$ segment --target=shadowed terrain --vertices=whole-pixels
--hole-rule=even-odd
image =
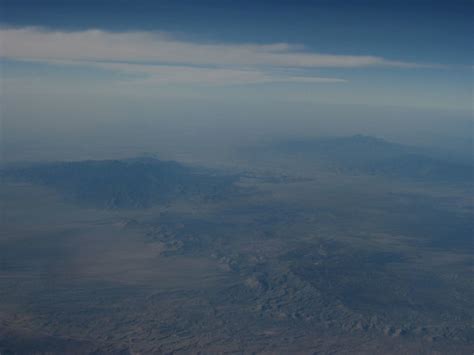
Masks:
[[[165,203],[178,198],[202,197],[209,198],[216,198],[231,194],[234,180],[232,177],[216,177],[195,168],[186,167],[175,162],[158,160],[151,158],[136,158],[138,159],[97,161],[64,162],[14,167],[5,170],[4,177],[53,187],[58,190],[66,197],[76,202],[103,208],[145,208],[157,203]]]

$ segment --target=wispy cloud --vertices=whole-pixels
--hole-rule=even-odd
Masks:
[[[141,82],[158,83],[195,83],[218,84],[241,84],[275,82],[327,83],[344,82],[345,80],[337,78],[324,78],[312,76],[295,76],[288,70],[292,68],[306,69],[325,68],[349,68],[379,66],[402,67],[419,67],[420,64],[389,60],[381,57],[373,56],[339,55],[320,54],[307,51],[303,46],[284,43],[266,44],[206,44],[179,40],[165,33],[145,32],[125,32],[119,33],[93,30],[70,32],[50,31],[38,28],[0,29],[2,44],[1,57],[18,60],[30,60],[71,65],[85,65],[148,76]]]
[[[131,82],[142,84],[199,84],[204,83],[210,85],[220,85],[224,84],[231,85],[256,84],[284,82],[307,83],[338,83],[347,82],[344,79],[297,75],[292,75],[288,72],[275,72],[249,68],[201,67],[181,65],[119,63],[115,62],[93,61],[69,60],[39,60],[33,59],[33,61],[39,61],[51,64],[66,66],[85,66],[103,69],[130,75],[132,80],[127,80],[127,84]]]

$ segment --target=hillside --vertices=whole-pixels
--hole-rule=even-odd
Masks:
[[[219,198],[235,190],[233,177],[219,176],[182,165],[178,163],[150,158],[137,158],[139,159],[66,162],[47,163],[21,167],[10,168],[3,171],[3,176],[10,179],[38,184],[54,188],[67,198],[79,203],[96,207],[115,208],[145,208],[156,204],[168,202],[174,199],[191,197],[209,199]]]

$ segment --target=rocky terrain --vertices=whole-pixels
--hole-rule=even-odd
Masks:
[[[228,176],[214,176],[194,168],[188,167],[172,161],[163,161],[153,158],[135,158],[137,159],[96,161],[62,162],[38,164],[14,165],[3,170],[4,178],[33,183],[52,187],[60,191],[64,197],[71,199],[75,203],[102,208],[146,208],[156,204],[162,204],[178,198],[201,198],[212,199],[231,194],[235,178]]]
[[[0,350],[1,354],[46,353],[248,353],[471,354],[474,343],[472,256],[473,204],[468,186],[454,188],[448,182],[421,186],[415,181],[387,180],[387,176],[322,170],[318,174],[291,170],[283,174],[262,174],[259,169],[238,175],[193,170],[174,163],[138,159],[129,161],[106,161],[46,164],[12,169],[2,187],[2,229],[0,236]]]

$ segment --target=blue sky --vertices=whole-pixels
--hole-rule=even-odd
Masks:
[[[472,28],[473,4],[468,0],[445,1],[431,0],[394,1],[390,0],[378,1],[357,0],[347,1],[334,0],[328,1],[250,1],[246,0],[232,1],[225,0],[203,1],[163,1],[83,0],[79,1],[63,0],[28,0],[2,0],[4,10],[2,20],[4,24],[16,26],[43,26],[73,30],[99,28],[115,31],[140,30],[156,30],[167,31],[204,41],[271,43],[275,42],[302,43],[316,51],[340,53],[358,54],[376,51],[383,56],[401,56],[409,60],[436,61],[453,64],[471,64],[472,58],[471,32]]]
[[[73,83],[74,90],[104,90],[125,94],[127,86],[132,91],[158,95],[165,88],[168,95],[188,95],[198,92],[200,96],[220,97],[227,92],[230,96],[245,95],[245,86],[260,86],[262,97],[288,97],[311,102],[382,105],[470,110],[472,91],[472,28],[473,6],[471,1],[316,1],[103,1],[43,1],[7,0],[2,2],[1,30],[3,75],[6,83],[16,93],[26,90],[70,90]]]

